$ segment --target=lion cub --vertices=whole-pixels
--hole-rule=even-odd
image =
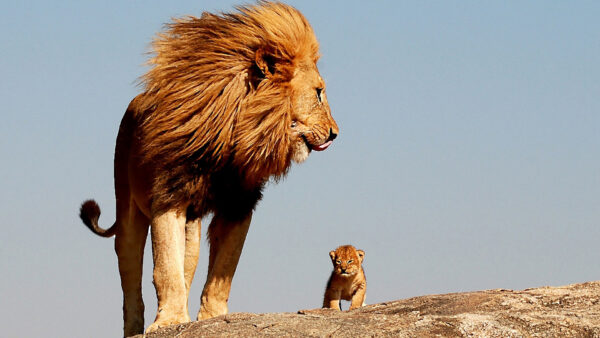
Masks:
[[[365,253],[361,250],[356,250],[352,245],[344,245],[329,253],[333,264],[334,268],[326,287],[323,304],[323,308],[330,308],[340,310],[340,299],[351,301],[350,310],[360,307],[364,305],[366,290],[366,278],[361,264],[364,258]]]

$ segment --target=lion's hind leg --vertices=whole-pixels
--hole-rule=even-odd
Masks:
[[[142,271],[144,248],[147,236],[149,224],[148,218],[142,214],[133,201],[130,201],[128,212],[118,212],[117,219],[118,224],[115,242],[115,250],[117,254],[123,297],[124,336],[129,336],[143,332],[144,324],[144,305],[142,297]]]

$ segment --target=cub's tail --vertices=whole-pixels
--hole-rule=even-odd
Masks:
[[[107,229],[103,229],[98,226],[98,220],[101,213],[100,209],[97,203],[93,200],[86,200],[81,206],[79,215],[84,224],[94,233],[100,236],[105,237],[111,237],[115,234],[116,230],[116,223]]]

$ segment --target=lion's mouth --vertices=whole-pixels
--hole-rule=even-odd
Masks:
[[[331,140],[328,141],[320,145],[316,146],[312,146],[312,150],[318,151],[322,151],[326,149],[331,145],[333,141]]]
[[[332,143],[334,141],[330,139],[323,143],[319,145],[314,145],[309,142],[308,141],[305,135],[302,135],[302,138],[304,141],[309,150],[322,151],[323,151],[329,147]]]

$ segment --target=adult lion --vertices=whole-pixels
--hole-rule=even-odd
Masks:
[[[317,69],[318,43],[310,25],[300,12],[287,5],[262,1],[256,6],[238,7],[236,13],[219,15],[204,13],[201,18],[189,17],[175,20],[153,41],[154,55],[150,62],[153,67],[142,79],[144,91],[132,100],[121,122],[116,144],[115,163],[116,222],[107,230],[98,227],[100,210],[95,201],[85,201],[81,208],[81,219],[95,233],[106,238],[116,234],[115,244],[124,298],[124,332],[126,336],[141,333],[144,325],[141,285],[143,251],[150,224],[154,266],[153,278],[158,300],[158,311],[154,323],[147,328],[148,333],[160,327],[189,321],[187,300],[199,253],[201,217],[209,213],[214,214],[208,230],[210,253],[207,279],[202,294],[198,320],[228,313],[227,303],[232,280],[249,226],[253,209],[262,196],[261,191],[270,178],[279,178],[286,174],[292,161],[303,162],[312,150],[326,150],[338,133],[338,128],[331,115],[325,92],[325,84]]]

